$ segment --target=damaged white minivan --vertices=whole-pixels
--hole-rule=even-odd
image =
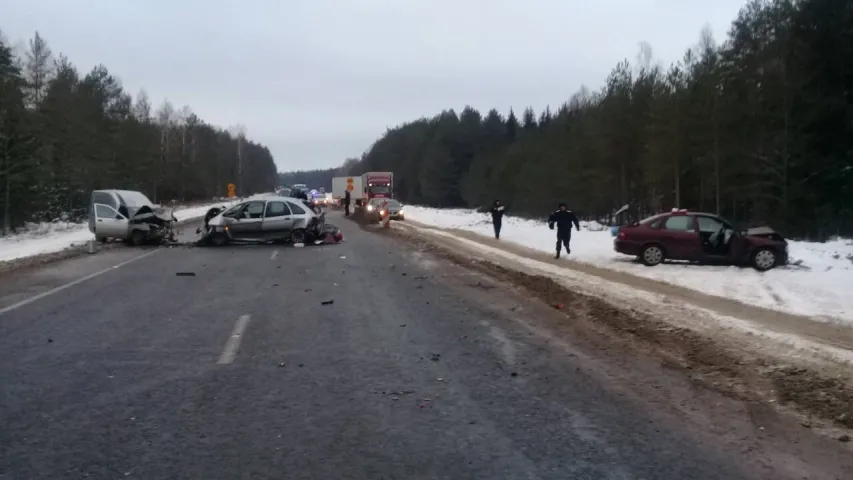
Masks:
[[[137,246],[145,244],[158,244],[168,241],[175,241],[175,218],[173,209],[155,205],[141,192],[125,190],[96,190],[92,192],[88,215],[89,228],[99,242],[104,242],[110,239],[125,241]]]

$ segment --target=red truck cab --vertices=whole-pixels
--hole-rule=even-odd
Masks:
[[[362,175],[362,183],[364,190],[365,204],[374,198],[394,198],[393,172],[368,172]]]

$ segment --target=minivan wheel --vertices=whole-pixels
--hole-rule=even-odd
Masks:
[[[777,255],[772,249],[766,248],[759,248],[754,253],[752,257],[752,266],[759,271],[766,271],[775,267],[777,263]]]
[[[665,255],[662,247],[658,245],[646,245],[640,255],[640,260],[644,265],[649,266],[655,266],[663,262]]]
[[[146,235],[144,231],[138,230],[134,230],[131,234],[131,238],[130,238],[132,246],[141,246],[145,243]]]

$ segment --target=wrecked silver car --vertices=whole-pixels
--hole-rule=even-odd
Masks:
[[[88,214],[89,228],[99,242],[104,242],[110,239],[127,241],[134,245],[153,244],[158,244],[168,241],[175,241],[175,232],[174,228],[177,221],[173,209],[154,205],[142,192],[123,190],[94,190],[92,194]]]
[[[253,198],[227,208],[213,208],[206,214],[204,225],[196,231],[201,235],[198,244],[220,246],[232,243],[257,243],[280,242],[301,245],[308,243],[336,243],[342,240],[343,236],[337,227],[325,223],[325,213],[316,211],[298,199],[271,195]]]

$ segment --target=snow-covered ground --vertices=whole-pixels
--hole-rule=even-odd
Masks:
[[[38,255],[57,252],[72,246],[82,244],[94,238],[93,234],[89,231],[87,223],[53,222],[54,223],[29,224],[25,232],[5,237],[0,237],[0,262]],[[175,209],[175,217],[180,221],[203,217],[209,209],[215,206],[228,205],[234,203],[226,201],[198,206]]]
[[[683,264],[666,264],[655,267],[645,267],[630,257],[618,254],[613,249],[613,240],[608,228],[594,222],[581,224],[581,232],[573,232],[571,259],[618,271],[666,282],[712,295],[730,298],[746,303],[796,314],[815,317],[830,321],[838,320],[853,323],[853,240],[838,240],[825,243],[789,242],[789,253],[792,265],[762,273],[749,268],[702,266]],[[437,227],[461,229],[493,237],[490,215],[466,210],[443,210],[406,205],[406,217],[412,220]],[[545,223],[512,217],[505,217],[500,239],[550,253],[555,250],[555,234]]]

